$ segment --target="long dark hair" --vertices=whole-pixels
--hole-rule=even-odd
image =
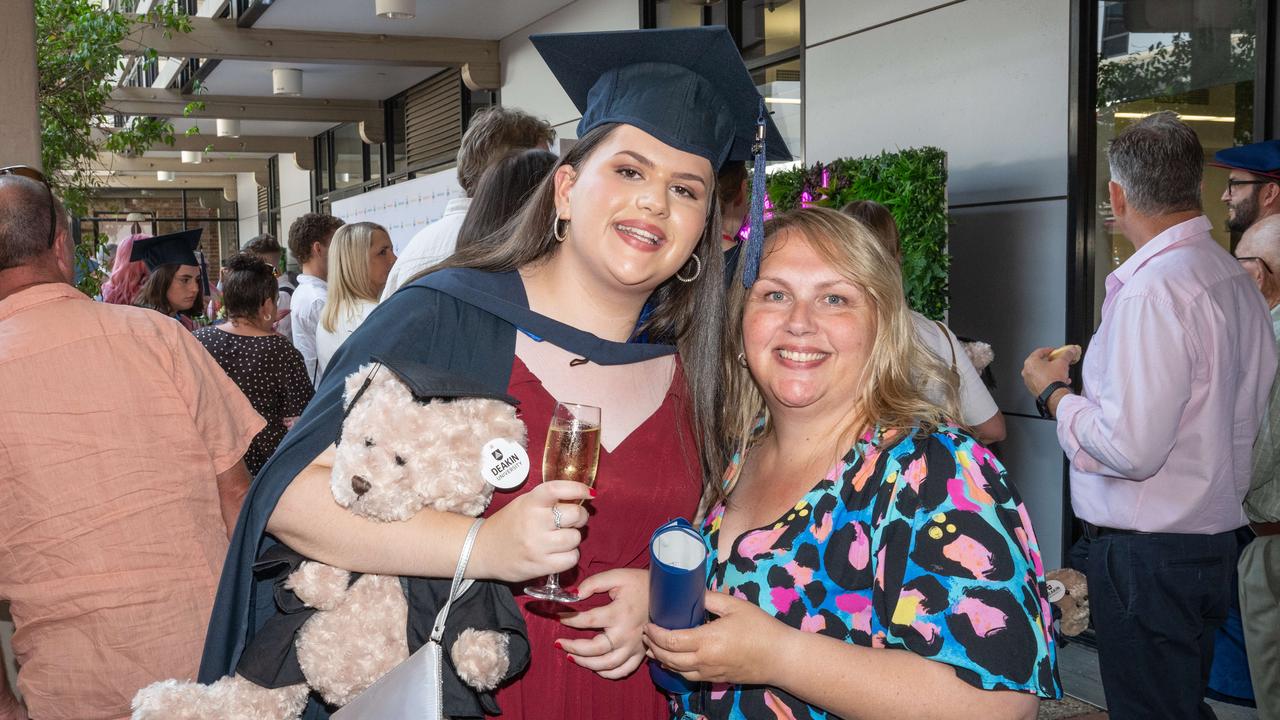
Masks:
[[[694,281],[684,283],[673,276],[657,287],[648,300],[650,314],[636,333],[667,340],[677,345],[692,402],[693,430],[699,442],[704,482],[716,482],[711,475],[724,465],[725,448],[717,405],[720,400],[720,348],[724,316],[723,254],[720,248],[720,207],[714,192],[709,192],[707,220],[694,252],[699,258],[700,271]],[[554,171],[545,178],[519,212],[501,228],[502,242],[474,244],[460,249],[443,262],[420,273],[419,277],[437,270],[455,267],[502,273],[547,260],[560,248],[552,231],[556,220]],[[590,131],[564,155],[557,166],[569,165],[576,171],[618,125],[607,123]],[[693,271],[686,266],[679,271],[686,276]]]
[[[242,252],[230,258],[226,267],[227,273],[223,282],[223,304],[228,318],[256,318],[264,302],[277,296],[278,292],[278,284],[272,267],[255,254],[248,252]]]
[[[166,315],[172,315],[178,312],[189,317],[196,318],[203,314],[204,302],[203,288],[199,289],[195,300],[190,309],[178,311],[170,306],[167,297],[168,290],[176,275],[182,266],[177,264],[164,264],[152,271],[135,296],[133,305],[154,309]]]
[[[557,162],[557,156],[549,151],[535,148],[509,154],[484,172],[476,188],[475,193],[457,237],[456,247],[460,249],[482,242],[501,243],[506,241],[507,236],[501,232],[505,224],[514,217],[539,186],[551,173]]]

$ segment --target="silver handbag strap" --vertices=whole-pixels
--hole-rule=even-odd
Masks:
[[[430,641],[437,643],[441,642],[448,614],[454,601],[472,585],[470,579],[464,582],[463,577],[479,530],[485,518],[476,518],[470,528],[462,547],[451,586],[448,600],[437,616],[430,637]]]

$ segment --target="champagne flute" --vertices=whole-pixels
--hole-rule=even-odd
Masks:
[[[598,463],[600,443],[600,407],[558,401],[549,425],[544,451],[542,467],[543,482],[554,480],[567,480],[580,482],[590,487],[594,485]],[[526,587],[523,592],[538,599],[557,602],[576,602],[581,598],[560,587],[558,573],[548,575],[545,585]]]

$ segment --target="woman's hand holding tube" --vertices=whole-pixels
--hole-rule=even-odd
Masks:
[[[737,684],[776,684],[768,673],[775,665],[776,653],[787,641],[785,635],[793,630],[751,603],[722,593],[707,591],[704,600],[707,612],[719,617],[696,628],[684,630],[667,630],[652,624],[645,625],[644,636],[651,656],[663,665],[691,681],[723,682]]]

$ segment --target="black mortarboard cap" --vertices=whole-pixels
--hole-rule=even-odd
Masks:
[[[763,211],[766,159],[787,161],[793,158],[742,61],[739,50],[725,26],[532,35],[530,39],[582,115],[578,128],[579,137],[605,123],[622,123],[635,126],[671,146],[707,158],[718,173],[726,161],[754,161],[749,235],[742,261],[744,286],[750,287],[756,278],[763,251]]]
[[[166,264],[201,266],[195,252],[199,245],[202,228],[196,228],[134,241],[129,261],[144,261],[148,269],[152,271],[161,266]]]
[[[1237,169],[1274,178],[1280,178],[1280,140],[1269,140],[1220,150],[1215,153],[1212,165],[1232,169]]]
[[[707,158],[717,172],[728,160],[750,160],[755,139],[758,108],[761,98],[727,29],[721,26],[710,27],[532,35],[530,39],[582,115],[577,131],[580,137],[601,124],[624,123],[639,128],[675,148]],[[786,144],[772,120],[767,118],[766,145],[768,160],[792,160]]]

